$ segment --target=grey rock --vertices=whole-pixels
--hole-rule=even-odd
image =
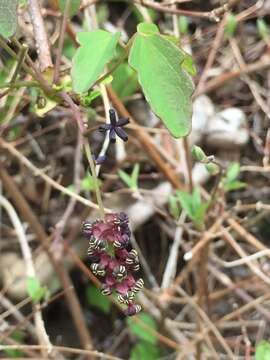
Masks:
[[[237,108],[232,107],[222,111],[218,113],[208,122],[207,129],[206,143],[207,145],[221,149],[231,149],[243,146],[248,142],[249,138],[249,133],[248,129],[246,116],[243,111]]]

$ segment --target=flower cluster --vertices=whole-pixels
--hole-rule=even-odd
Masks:
[[[120,213],[106,214],[104,220],[95,220],[94,222],[86,221],[83,225],[83,233],[89,240],[88,254],[91,261],[91,269],[93,274],[101,278],[103,283],[101,289],[103,295],[110,295],[114,290],[118,294],[117,298],[119,302],[127,305],[125,313],[130,316],[138,313],[141,309],[140,305],[134,304],[134,298],[137,292],[141,290],[144,284],[143,279],[135,280],[133,273],[139,270],[139,261],[137,252],[131,248],[130,241],[130,233],[128,216],[121,211]]]

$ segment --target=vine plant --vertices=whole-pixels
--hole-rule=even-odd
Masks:
[[[38,89],[39,94],[35,112],[42,117],[60,103],[66,103],[72,111],[81,132],[85,135],[85,128],[81,115],[81,109],[89,107],[93,99],[100,94],[96,89],[96,85],[102,83],[108,84],[117,72],[117,68],[127,60],[128,66],[136,72],[144,95],[152,110],[160,119],[173,137],[177,138],[187,136],[191,128],[193,82],[191,77],[196,73],[191,56],[183,50],[175,37],[161,34],[157,26],[151,23],[140,23],[137,27],[137,31],[125,45],[121,40],[121,32],[113,33],[103,30],[97,30],[77,33],[76,39],[79,45],[72,60],[72,66],[69,73],[59,74],[55,68],[54,74],[49,67],[44,71],[37,70],[27,53],[27,48],[16,39],[16,1],[0,0],[1,15],[0,20],[0,46],[6,50],[17,62],[16,70],[11,81],[7,82],[0,96],[6,95],[11,89],[24,86]],[[93,262],[91,268],[93,273],[103,278],[102,292],[106,295],[111,294],[113,290],[117,290],[119,302],[127,304],[126,315],[134,315],[140,310],[140,306],[132,304],[134,296],[143,286],[143,279],[135,280],[132,273],[140,268],[136,250],[131,249],[129,241],[130,235],[127,216],[123,213],[117,214],[105,214],[96,174],[94,160],[98,164],[102,159],[95,159],[91,152],[91,148],[85,136],[84,141],[84,148],[94,181],[97,200],[100,211],[100,218],[94,222],[86,222],[83,226],[83,231],[89,239],[89,254]],[[110,131],[110,140],[114,141],[117,134],[123,141],[128,139],[121,127],[128,122],[126,118],[117,120],[113,108],[110,113],[111,123],[103,126],[103,131]],[[64,16],[76,13],[80,5],[80,1],[59,1],[59,6],[64,12]],[[28,81],[20,81],[20,69],[29,74]],[[55,61],[59,63],[59,55]]]

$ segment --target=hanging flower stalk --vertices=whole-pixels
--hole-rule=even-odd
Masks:
[[[127,305],[125,312],[126,315],[131,316],[136,314],[141,310],[141,306],[134,303],[134,299],[137,292],[141,290],[144,284],[143,279],[135,280],[134,275],[140,268],[138,256],[137,252],[131,248],[130,239],[131,231],[130,233],[128,216],[121,211],[120,213],[106,214],[104,219],[98,219],[93,222],[87,221],[83,224],[83,233],[89,240],[88,256],[90,256],[92,273],[102,279],[102,285],[101,290],[103,295],[110,295],[114,291],[118,294],[117,298],[119,302]]]

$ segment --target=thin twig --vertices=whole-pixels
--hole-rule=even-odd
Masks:
[[[224,83],[239,77],[243,74],[249,74],[258,71],[263,70],[266,68],[270,67],[270,61],[268,56],[263,58],[263,59],[253,63],[245,66],[243,69],[224,73],[210,80],[206,83],[204,88],[199,91],[196,92],[196,97],[200,96],[199,95],[207,93],[212,91],[219,87],[224,85]]]
[[[0,147],[7,150],[23,164],[30,170],[32,171],[35,176],[39,176],[54,188],[66,195],[70,197],[72,197],[86,206],[87,206],[94,209],[98,209],[98,205],[84,198],[65,187],[61,185],[55,181],[47,175],[41,170],[32,164],[25,156],[9,143],[2,141],[0,141]],[[105,209],[106,213],[111,211],[109,209]]]
[[[162,289],[168,288],[175,276],[177,267],[178,252],[179,248],[180,245],[183,240],[182,237],[184,228],[177,226],[175,232],[174,240],[172,245],[170,251],[165,269],[163,275],[161,286]],[[185,221],[186,215],[184,211],[180,214],[179,223],[184,223]]]
[[[219,23],[215,38],[213,42],[212,41],[212,46],[210,51],[205,65],[199,80],[198,84],[194,93],[194,97],[196,97],[197,93],[201,92],[203,88],[208,76],[208,72],[211,68],[213,64],[218,50],[220,46],[223,39],[224,32],[224,28],[226,21],[226,17],[225,15],[220,23]]]
[[[48,68],[53,66],[50,51],[49,43],[42,16],[41,11],[39,0],[28,0],[28,5],[31,21],[33,26],[34,36],[36,43],[37,50],[40,68],[41,72],[45,71]]]
[[[54,70],[54,76],[53,81],[55,84],[59,84],[61,58],[64,44],[64,40],[66,27],[69,15],[70,6],[71,4],[71,0],[66,0],[65,3],[64,13],[63,14],[61,23],[59,40]]]
[[[23,63],[28,50],[28,46],[26,44],[22,44],[22,46],[18,55],[18,59],[15,70],[13,74],[11,79],[10,84],[11,85],[15,82],[21,68],[22,64]]]
[[[145,1],[141,2],[140,0],[134,0],[134,3],[136,3],[140,5],[143,4],[143,6],[151,8],[157,11],[164,12],[164,13],[181,15],[185,16],[202,18],[217,22],[222,14],[228,10],[228,6],[224,5],[211,11],[205,12],[193,11],[178,9],[173,8],[169,7],[166,7],[156,2],[150,1]]]
[[[103,205],[101,193],[98,180],[96,173],[95,166],[89,143],[85,138],[84,140],[84,148],[86,156],[87,159],[90,166],[91,174],[93,178],[94,182],[96,197],[101,218],[104,218],[105,214],[105,210]]]
[[[80,169],[82,157],[82,148],[83,138],[81,133],[78,128],[77,143],[74,155],[74,171],[73,182],[75,187],[75,191],[74,191],[77,195],[80,191]],[[59,220],[55,226],[54,236],[54,240],[56,243],[60,241],[62,235],[69,218],[72,214],[73,211],[76,204],[76,200],[73,196],[69,202],[67,207],[60,220]]]
[[[26,272],[27,277],[32,278],[36,278],[36,274],[33,261],[31,252],[23,227],[15,210],[10,202],[4,197],[0,194],[0,205],[4,207],[7,212],[14,227],[17,233],[18,238],[21,248],[23,256],[25,262]],[[46,347],[49,353],[51,353],[53,348],[47,333],[45,327],[41,311],[36,311],[34,316],[36,329],[40,344]],[[39,305],[38,304],[33,306],[35,307]]]
[[[54,344],[53,349],[56,350],[60,352],[64,352],[72,354],[85,355],[89,355],[94,357],[91,359],[98,358],[102,358],[110,360],[122,360],[121,358],[96,351],[79,349],[77,348],[68,347],[60,346],[55,346]],[[6,350],[7,349],[22,350],[27,349],[38,350],[42,350],[43,349],[47,351],[48,347],[40,345],[25,345],[19,344],[17,345],[0,345],[0,351]]]
[[[255,274],[262,280],[269,285],[270,285],[270,278],[264,274],[254,262],[248,257],[246,253],[242,248],[235,240],[231,234],[225,229],[224,228],[222,229],[223,237],[234,249],[242,259],[245,258],[246,260],[245,264],[249,267],[251,271]]]
[[[202,319],[207,325],[211,330],[216,337],[220,344],[226,352],[228,357],[228,358],[233,360],[235,359],[233,354],[230,348],[227,344],[217,328],[202,309],[198,306],[194,300],[190,297],[188,295],[182,288],[178,287],[175,290],[185,298],[189,299],[189,302],[192,307],[196,310]],[[187,356],[189,352],[185,350],[183,350],[181,354],[183,356]],[[189,343],[188,345],[187,343],[187,349],[188,347]]]

